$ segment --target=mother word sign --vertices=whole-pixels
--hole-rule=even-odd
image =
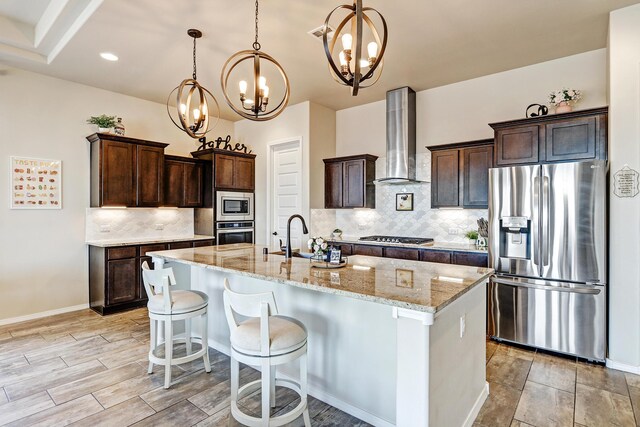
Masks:
[[[62,168],[60,160],[41,159],[11,156],[10,159],[10,192],[11,196],[10,201],[10,209],[61,209],[61,198]]]

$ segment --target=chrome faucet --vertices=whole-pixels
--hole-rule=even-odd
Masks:
[[[292,258],[291,237],[291,233],[290,231],[291,227],[291,223],[294,218],[299,218],[301,221],[303,229],[303,234],[307,234],[309,233],[304,219],[301,215],[297,214],[293,214],[295,215],[290,216],[287,222],[287,237],[286,241],[287,241],[285,253],[285,258]]]

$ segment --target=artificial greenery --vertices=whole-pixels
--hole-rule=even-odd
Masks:
[[[111,128],[115,126],[116,122],[116,116],[108,116],[104,114],[98,116],[91,116],[90,119],[87,119],[87,123],[96,125],[101,128]]]
[[[333,230],[333,233],[342,233],[342,230],[338,228],[337,228]]]
[[[478,236],[478,232],[476,231],[468,231],[465,236],[467,238],[471,240],[477,240]]]

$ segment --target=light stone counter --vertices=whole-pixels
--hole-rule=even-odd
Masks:
[[[227,271],[250,277],[311,289],[317,291],[341,295],[424,312],[436,313],[487,279],[493,270],[486,268],[372,257],[356,255],[348,257],[348,266],[337,269],[326,269],[314,267],[308,259],[294,258],[287,260],[281,255],[271,254],[264,256],[261,247],[248,244],[236,244],[210,247],[153,252],[146,253],[151,257],[222,271]]]
[[[488,394],[485,360],[486,330],[486,285],[491,269],[363,256],[349,256],[349,266],[339,269],[321,269],[312,267],[308,259],[298,258],[287,260],[280,254],[263,255],[261,247],[243,244],[151,252],[156,269],[167,265],[175,269],[178,285],[207,293],[209,298],[208,319],[208,341],[210,346],[229,355],[229,330],[224,313],[223,282],[227,278],[233,291],[245,293],[273,292],[279,313],[299,319],[308,329],[308,374],[309,394],[373,425],[382,427],[471,426]],[[295,365],[278,368],[277,375],[281,378],[297,378],[298,373]]]
[[[215,237],[203,235],[195,235],[191,236],[158,238],[148,238],[126,239],[114,239],[96,240],[86,241],[85,243],[90,246],[105,247],[125,246],[140,245],[153,244],[177,242],[188,241],[215,240]]]
[[[358,238],[353,238],[348,237],[340,239],[329,239],[328,241],[338,244],[342,243],[381,246],[407,248],[435,250],[440,250],[477,253],[488,253],[488,248],[483,248],[472,245],[462,243],[442,242],[435,242],[427,244],[409,244],[385,242],[365,241],[358,240]]]

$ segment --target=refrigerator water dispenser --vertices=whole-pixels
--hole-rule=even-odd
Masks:
[[[531,220],[526,217],[513,216],[509,217],[504,217],[500,218],[500,256],[507,258],[515,258],[530,259],[530,252]]]

